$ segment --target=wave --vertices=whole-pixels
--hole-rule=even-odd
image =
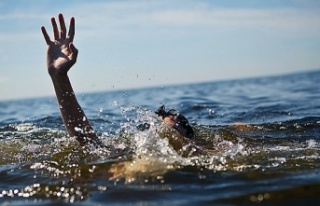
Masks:
[[[258,151],[261,147],[269,144],[271,148],[264,148],[271,151],[274,144],[281,145],[287,145],[288,142],[295,143],[290,146],[297,149],[305,148],[308,141],[319,141],[318,136],[320,129],[320,124],[317,117],[307,117],[297,120],[291,120],[279,123],[257,124],[247,124],[239,123],[228,125],[194,125],[196,136],[193,140],[188,140],[180,136],[175,131],[163,126],[161,122],[154,116],[153,112],[140,108],[133,107],[123,108],[123,116],[126,121],[121,122],[119,127],[112,131],[100,131],[101,139],[105,145],[111,145],[116,151],[125,150],[132,150],[135,156],[144,157],[150,155],[159,159],[165,158],[168,162],[192,163],[191,159],[195,157],[206,159],[218,156],[232,157],[249,153],[245,148],[250,148],[250,151]],[[77,145],[75,139],[67,137],[63,127],[59,128],[56,124],[61,121],[54,117],[47,117],[36,120],[32,123],[23,123],[11,124],[0,126],[0,136],[3,162],[5,158],[11,160],[5,163],[14,162],[15,159],[21,160],[30,158],[35,159],[39,156],[47,156],[48,147],[53,154],[58,153],[65,147],[72,152],[71,146]],[[152,129],[142,131],[136,126],[147,122],[152,123]],[[108,159],[108,155],[99,157],[103,159]],[[23,153],[29,157],[21,158]],[[19,156],[18,158],[10,154],[15,154]],[[10,151],[7,155],[4,151]],[[112,152],[109,147],[108,152]],[[45,151],[42,155],[41,151]]]
[[[170,204],[177,203],[214,204],[261,203],[269,201],[275,204],[284,202],[291,192],[301,197],[318,198],[312,192],[306,193],[305,186],[318,191],[320,158],[320,131],[317,76],[306,74],[290,76],[189,85],[159,89],[130,91],[124,95],[120,93],[88,95],[80,99],[104,147],[93,145],[80,146],[75,138],[67,136],[54,99],[52,103],[47,99],[16,102],[11,102],[1,111],[0,130],[0,201],[23,200],[50,200],[66,203],[88,200],[88,206],[97,202],[127,203],[131,200],[141,201],[141,197],[149,198],[151,205],[159,200],[170,199]],[[185,139],[159,121],[150,109],[163,102],[181,111],[191,122],[196,134],[194,139]],[[150,129],[138,126],[146,123],[153,125]],[[141,105],[142,100],[144,107],[126,106],[127,105]],[[156,93],[155,100],[150,98],[152,92]]]

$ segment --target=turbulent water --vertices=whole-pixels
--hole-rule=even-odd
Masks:
[[[83,205],[251,205],[259,203],[265,205],[320,205],[320,71],[315,71],[289,75],[229,81],[121,91],[78,95],[78,99],[100,138],[106,147],[96,147],[92,145],[80,146],[74,138],[69,138],[62,123],[55,98],[43,98],[0,102],[0,205],[66,205],[70,204]],[[196,137],[190,140],[182,138],[161,123],[153,112],[163,103],[167,108],[174,108],[188,118],[196,133]],[[150,129],[141,130],[137,125],[150,123]],[[164,130],[169,135],[163,135]]]

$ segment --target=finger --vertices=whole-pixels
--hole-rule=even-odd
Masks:
[[[71,57],[70,58],[74,60],[76,60],[78,54],[78,50],[74,45],[73,43],[70,43],[69,46],[71,53]]]
[[[66,28],[63,16],[60,12],[59,16],[60,30],[60,35],[61,39],[65,39],[66,37]]]
[[[75,32],[75,19],[73,16],[70,20],[70,24],[69,28],[68,37],[71,43],[72,41],[73,43]]]
[[[44,26],[42,26],[41,29],[42,33],[47,44],[48,46],[51,42],[50,38]]]
[[[70,61],[67,62],[68,65],[65,65],[69,68],[70,68],[76,63],[77,59],[78,51],[73,44],[74,43],[70,43],[69,46],[69,48],[71,52],[70,57],[69,55]]]
[[[59,33],[58,28],[56,22],[54,18],[51,18],[52,27],[53,27],[54,38],[55,40],[59,40]]]

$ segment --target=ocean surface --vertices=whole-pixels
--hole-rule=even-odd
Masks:
[[[52,97],[6,101],[0,102],[0,205],[156,205],[320,205],[320,70],[287,75],[173,86],[164,86],[145,89],[137,89],[86,94],[78,94],[78,99],[103,143],[108,146],[102,148],[92,145],[80,146],[75,139],[67,137],[58,109],[56,99]],[[188,118],[196,133],[196,137],[190,140],[180,138],[171,130],[172,137],[163,137],[159,134],[164,127],[154,112],[161,104],[177,110]],[[136,126],[151,123],[150,129],[140,129]]]

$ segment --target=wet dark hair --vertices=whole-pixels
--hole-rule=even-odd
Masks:
[[[162,117],[163,118],[167,116],[167,112],[165,111],[165,107],[166,106],[162,105],[158,108],[159,109],[154,112],[157,114],[157,115]]]

